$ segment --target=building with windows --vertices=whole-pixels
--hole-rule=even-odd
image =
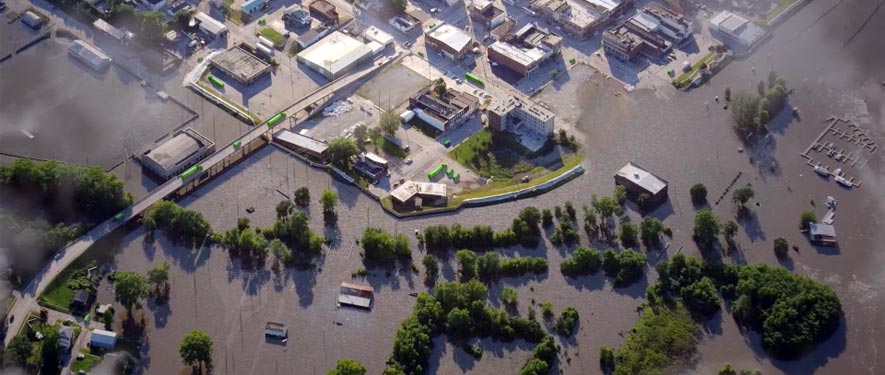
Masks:
[[[631,19],[647,26],[653,32],[664,37],[674,44],[677,44],[690,37],[693,31],[693,23],[681,14],[679,14],[672,10],[656,3],[651,3],[639,11]]]
[[[489,127],[497,131],[507,131],[517,135],[527,137],[531,139],[521,140],[521,143],[532,151],[539,149],[547,139],[553,136],[554,132],[555,115],[548,110],[529,100],[511,96],[502,101],[495,104],[488,112],[488,121]],[[532,138],[539,142],[532,142]]]
[[[562,43],[562,37],[541,29],[534,24],[527,24],[514,33],[505,36],[503,40],[492,43],[487,50],[488,57],[492,61],[498,63],[523,76],[531,76],[541,64],[560,52]]]
[[[417,94],[409,98],[409,109],[414,112],[416,116],[435,128],[441,131],[447,131],[464,123],[477,111],[479,104],[479,100],[475,96],[448,88],[445,93],[439,96],[431,92],[429,88],[425,88]]]
[[[409,210],[422,206],[439,206],[447,204],[447,184],[427,182],[406,181],[391,192],[390,195],[393,199],[394,207],[398,209]]]
[[[628,194],[637,197],[644,194],[648,196],[651,203],[660,203],[667,199],[668,183],[667,181],[653,174],[633,163],[630,162],[619,170],[614,177],[616,185],[624,186]]]
[[[465,32],[458,28],[448,24],[436,23],[438,24],[431,24],[425,35],[425,45],[438,51],[451,60],[459,60],[469,53],[474,44],[472,38]]]
[[[309,12],[310,16],[327,25],[337,25],[339,21],[339,16],[336,7],[330,3],[324,0],[316,0],[309,4]]]
[[[169,179],[179,174],[192,166],[197,164],[204,158],[214,152],[216,144],[190,127],[176,133],[172,138],[156,147],[143,152],[139,159],[142,165],[164,179]]]
[[[637,56],[643,43],[637,36],[625,27],[622,26],[617,28],[613,28],[605,31],[603,35],[602,44],[604,51],[608,54],[624,61],[629,61]]]

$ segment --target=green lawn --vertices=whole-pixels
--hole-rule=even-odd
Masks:
[[[561,167],[553,171],[532,179],[529,183],[524,184],[514,180],[498,180],[474,190],[467,191],[457,196],[457,198],[449,200],[449,207],[460,205],[464,200],[469,199],[509,193],[547,182],[580,165],[583,158],[583,154],[569,155],[563,162]]]
[[[81,370],[86,372],[98,364],[101,360],[101,358],[95,355],[89,353],[87,349],[81,349],[81,352],[86,356],[82,359],[76,359],[75,355],[71,360],[71,370],[73,373],[77,373]]]
[[[284,35],[273,29],[269,27],[264,27],[266,28],[261,29],[259,33],[262,37],[263,36],[268,39],[272,42],[277,46],[281,46],[285,44],[286,40]]]
[[[518,174],[536,171],[539,166],[525,161],[533,157],[531,153],[520,145],[518,141],[508,133],[497,133],[485,127],[467,139],[450,152],[449,156],[480,175],[487,176],[492,176],[496,179],[511,179]],[[546,147],[538,152],[545,153],[555,149]]]
[[[690,84],[691,81],[698,72],[702,64],[708,64],[716,58],[717,54],[716,52],[711,52],[707,55],[701,59],[691,66],[691,70],[680,75],[675,79],[674,78],[673,83],[676,87],[680,88]]]

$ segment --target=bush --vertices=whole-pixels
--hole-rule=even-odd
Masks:
[[[610,373],[614,369],[615,363],[615,357],[614,352],[611,348],[605,347],[600,347],[600,369],[605,373]]]
[[[632,224],[627,217],[627,219],[621,221],[619,229],[619,237],[623,246],[627,248],[631,248],[637,246],[637,235],[638,231],[636,225]]]
[[[696,204],[701,204],[706,202],[708,192],[704,184],[699,183],[694,185],[690,189],[690,193],[692,202]]]
[[[460,279],[463,281],[467,281],[473,279],[477,273],[477,257],[474,251],[463,249],[456,252],[456,258],[459,264]]]
[[[628,249],[620,252],[616,252],[612,249],[608,249],[603,252],[603,256],[602,267],[608,277],[615,277],[615,284],[619,286],[625,286],[639,280],[642,276],[642,271],[646,262],[646,257],[644,254]]]
[[[507,305],[512,306],[516,306],[518,303],[518,293],[514,288],[505,287],[502,292],[502,301]]]
[[[432,281],[436,280],[438,274],[439,268],[437,258],[430,254],[426,254],[422,261],[426,271],[426,277],[428,281]]]
[[[399,257],[403,258],[411,256],[411,250],[408,239],[405,235],[401,234],[393,236],[380,229],[369,227],[364,230],[361,241],[367,259],[384,262],[389,262]]]
[[[560,265],[562,274],[572,277],[589,274],[594,274],[598,271],[602,264],[602,258],[601,254],[598,250],[584,247],[577,248],[570,258],[565,259]]]
[[[788,256],[789,245],[787,240],[781,237],[779,237],[774,240],[774,251],[778,258],[784,258]]]
[[[545,319],[549,319],[553,317],[554,316],[553,307],[552,303],[548,301],[549,302],[542,302],[538,304],[539,308],[540,306],[542,310],[542,315],[543,315]]]
[[[198,241],[204,240],[211,232],[211,226],[199,212],[185,209],[173,202],[164,200],[156,203],[146,212],[145,217],[152,221],[159,228],[163,230],[171,237],[178,238],[184,240],[192,245],[196,245]]]
[[[800,214],[800,223],[799,225],[800,229],[804,230],[808,229],[808,224],[817,222],[816,216],[813,210],[803,210]]]
[[[705,316],[712,314],[719,310],[720,304],[720,300],[717,294],[716,288],[711,279],[704,277],[702,279],[681,289],[681,297],[686,306],[691,310]]]
[[[695,351],[695,333],[697,329],[689,314],[682,306],[676,305],[672,309],[664,306],[644,308],[639,321],[627,337],[615,356],[614,375],[654,374],[665,368],[674,368],[683,362],[687,362]]]
[[[518,257],[515,258],[504,260],[501,264],[500,270],[501,274],[511,277],[517,277],[527,273],[531,273],[538,274],[546,272],[548,267],[548,262],[545,258],[527,257]]]
[[[571,336],[574,332],[579,320],[579,315],[577,311],[572,307],[567,307],[560,315],[556,322],[554,326],[554,331],[561,335],[566,336]]]
[[[553,215],[551,211],[546,208],[542,210],[542,226],[546,228],[552,227],[553,223]]]

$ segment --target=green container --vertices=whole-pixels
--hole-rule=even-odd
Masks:
[[[241,147],[241,141],[237,140],[232,143],[232,145],[235,149]]]
[[[454,171],[454,170],[450,168],[446,171],[446,175],[450,177],[453,175]]]
[[[464,74],[465,78],[465,79],[479,86],[484,87],[484,82],[478,77],[469,72]]]
[[[267,124],[268,128],[275,125],[285,118],[286,114],[282,112],[275,115],[268,120]]]
[[[451,145],[451,141],[449,140],[447,140],[443,143],[445,147],[450,147]]]
[[[428,179],[432,179],[438,175],[445,169],[445,165],[444,164],[438,166],[428,173]]]
[[[202,170],[202,166],[200,165],[196,165],[189,168],[182,173],[180,174],[180,178],[183,180],[188,178],[192,176]]]
[[[225,86],[225,84],[219,79],[215,77],[210,75],[209,77],[208,75],[208,80],[215,86],[219,88],[224,88]]]
[[[458,173],[454,173],[454,175],[452,177],[453,180],[459,180],[460,176],[460,174]]]

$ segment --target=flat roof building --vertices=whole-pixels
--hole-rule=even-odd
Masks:
[[[363,31],[362,36],[367,40],[371,41],[376,42],[386,47],[392,45],[394,40],[393,36],[385,32],[374,26],[370,26]]]
[[[339,15],[334,5],[324,0],[316,0],[309,4],[309,12],[312,17],[325,24],[333,25],[337,25],[339,21]]]
[[[439,96],[432,92],[429,88],[425,88],[415,95],[409,98],[409,109],[424,121],[440,131],[447,131],[464,123],[468,119],[477,111],[479,104],[479,99],[472,95],[449,88],[447,88],[446,92]]]
[[[472,38],[465,32],[458,28],[448,24],[431,24],[432,27],[425,34],[426,45],[438,51],[451,60],[459,60],[469,53],[474,44]]]
[[[469,14],[471,19],[481,23],[488,28],[492,29],[503,23],[507,17],[505,10],[497,5],[494,1],[488,0],[474,0],[469,8],[470,13]]]
[[[34,29],[38,29],[42,27],[44,20],[37,14],[34,11],[28,10],[21,14],[21,19],[24,24]]]
[[[297,60],[331,80],[341,77],[351,69],[363,62],[370,60],[373,56],[371,47],[353,38],[338,31],[335,31],[308,48],[297,54]]]
[[[91,334],[89,344],[90,348],[105,349],[112,349],[115,347],[117,339],[117,335],[115,332],[98,329],[94,329]]]
[[[69,46],[68,50],[69,54],[85,64],[95,71],[99,71],[108,67],[111,63],[112,59],[106,55],[103,51],[81,40],[74,40]]]
[[[620,27],[606,30],[603,35],[602,44],[603,48],[606,53],[624,61],[629,61],[637,56],[643,43],[640,38],[625,27]]]
[[[172,138],[155,148],[146,150],[140,157],[141,164],[164,179],[170,179],[196,164],[215,150],[215,143],[191,128],[186,128],[176,133]]]
[[[673,43],[678,43],[691,36],[693,29],[693,23],[683,15],[676,12],[662,5],[655,3],[650,3],[644,8],[637,12],[634,18],[638,17],[642,18],[644,23],[654,24],[653,31],[664,36]]]
[[[808,233],[810,241],[811,240],[822,244],[831,246],[836,244],[836,234],[834,226],[829,224],[813,223],[809,223],[809,228]]]
[[[404,208],[409,209],[425,205],[444,205],[447,201],[447,188],[446,184],[427,182],[406,181],[402,184],[390,192],[395,208]]]
[[[505,36],[503,40],[492,43],[487,50],[488,56],[490,60],[498,63],[523,76],[529,76],[536,72],[539,66],[561,50],[562,38],[555,34],[543,30],[532,24],[527,24],[512,34]]]
[[[371,286],[367,286],[344,282],[342,282],[340,287],[338,299],[338,304],[341,305],[370,309],[372,305],[374,291]]]
[[[199,24],[198,26],[200,31],[212,38],[217,38],[224,37],[228,31],[227,27],[221,22],[215,19],[203,12],[196,12],[193,17]]]
[[[325,158],[327,154],[328,146],[327,144],[313,138],[284,129],[283,129],[274,134],[274,141],[278,142],[288,148],[294,151],[308,155],[321,160]]]
[[[737,43],[744,47],[750,47],[766,35],[766,31],[745,18],[727,11],[723,11],[712,17],[709,21],[711,29],[717,31],[728,39]]]
[[[268,321],[265,326],[265,336],[268,337],[281,340],[284,340],[288,338],[288,331],[287,326],[281,323]]]
[[[210,65],[237,81],[245,85],[250,84],[263,76],[270,73],[271,65],[259,58],[239,47],[233,47],[215,56],[210,59]]]
[[[497,131],[508,131],[520,137],[520,142],[530,150],[535,151],[543,146],[544,142],[554,134],[555,114],[528,99],[524,100],[517,97],[511,96],[495,104],[488,112],[488,123],[491,128]]]
[[[535,0],[530,4],[531,8],[542,13],[543,17],[549,22],[557,22],[563,30],[581,40],[586,39],[599,30],[612,18],[617,17],[632,5],[632,0]]]
[[[294,4],[287,8],[284,13],[282,17],[285,23],[297,26],[310,26],[312,18],[309,12],[301,6],[297,4]]]
[[[108,23],[102,19],[98,19],[92,24],[96,29],[103,32],[112,38],[119,42],[123,42],[127,39],[131,39],[131,34],[123,30],[117,28]]]
[[[660,203],[667,199],[668,182],[633,163],[630,162],[619,170],[614,177],[616,185],[624,186],[629,194],[636,196],[647,194],[653,203]]]

